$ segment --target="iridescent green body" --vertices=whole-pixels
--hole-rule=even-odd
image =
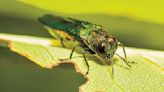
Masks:
[[[105,60],[106,59],[107,59],[111,60],[116,51],[118,47],[118,45],[123,45],[118,43],[118,41],[110,34],[105,31],[103,30],[105,30],[102,26],[90,23],[86,21],[82,21],[70,18],[65,17],[61,17],[49,15],[45,15],[45,16],[39,18],[39,21],[45,25],[51,28],[52,29],[56,29],[61,31],[59,32],[63,32],[67,34],[73,38],[73,40],[77,41],[79,44],[84,50],[85,51],[87,51],[93,54],[96,54]],[[123,46],[123,50],[125,55],[125,59],[121,57],[126,63],[126,64],[130,66],[126,61],[126,55],[124,47]],[[84,53],[84,58],[89,68],[89,64],[88,64]],[[74,47],[73,49],[70,57],[71,59],[74,49]],[[69,38],[68,36],[67,38]]]
[[[116,50],[118,46],[117,44],[117,40],[112,36],[105,31],[104,30],[102,26],[96,25],[85,21],[81,21],[69,18],[60,17],[56,17],[51,15],[46,15],[42,17],[38,20],[47,26],[51,28],[60,30],[67,33],[71,36],[78,42],[79,42],[80,46],[85,49],[92,53],[96,53],[102,57],[109,57],[111,58]],[[100,51],[101,48],[100,48],[103,43],[106,45],[108,45],[108,48],[111,50],[107,52],[109,53],[102,53],[101,54],[102,50]]]
[[[39,21],[47,26],[51,28],[60,30],[67,33],[75,38],[76,40],[81,41],[80,34],[80,29],[81,29],[84,27],[80,24],[84,22],[76,20],[70,18],[66,18],[57,16],[58,17],[50,15],[46,15],[44,16],[39,18]],[[87,21],[86,24],[88,24]]]

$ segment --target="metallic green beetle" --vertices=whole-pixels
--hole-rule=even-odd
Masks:
[[[84,59],[88,68],[88,69],[86,73],[87,75],[89,71],[89,65],[86,58],[86,52],[90,52],[92,54],[96,54],[102,58],[102,59],[107,60],[111,63],[112,72],[113,74],[113,62],[112,57],[115,55],[119,56],[126,64],[130,67],[129,63],[127,62],[125,49],[124,46],[124,45],[117,41],[117,39],[110,34],[106,32],[104,28],[102,26],[90,23],[86,21],[82,21],[66,17],[62,17],[49,15],[45,15],[41,17],[40,16],[39,20],[41,23],[52,29],[56,29],[54,31],[50,31],[52,35],[53,34],[61,35],[59,37],[61,40],[61,42],[64,48],[65,46],[63,42],[64,39],[77,41],[79,43],[75,46],[74,46],[70,55],[70,59],[71,59],[74,51],[77,46],[79,46],[83,49],[83,53]],[[115,53],[119,45],[123,47],[124,57],[124,58],[119,55]]]

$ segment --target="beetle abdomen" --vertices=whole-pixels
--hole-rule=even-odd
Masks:
[[[44,15],[44,16],[39,18],[38,20],[45,25],[53,29],[57,29],[67,33],[71,36],[73,36],[75,39],[80,40],[80,33],[79,35],[80,30],[79,30],[81,26],[80,25],[82,21],[79,21],[74,19],[63,17],[54,16],[50,15]]]

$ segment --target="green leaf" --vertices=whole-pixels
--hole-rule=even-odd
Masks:
[[[87,68],[81,53],[78,51],[74,53],[73,58],[74,59],[68,60],[60,61],[60,59],[68,59],[69,55],[70,55],[71,49],[61,47],[59,41],[52,39],[27,36],[13,35],[0,33],[0,43],[4,43],[5,42],[10,49],[15,52],[29,59],[33,62],[43,67],[48,68],[52,68],[60,64],[65,63],[71,63],[75,65],[75,68],[77,72],[81,73],[85,77],[87,78],[87,82],[79,87],[79,91],[82,92],[162,92],[164,89],[164,52],[160,51],[156,51],[143,49],[132,48],[128,47],[126,48],[128,59],[128,61],[132,61],[136,62],[135,64],[131,64],[132,66],[133,67],[129,68],[125,65],[121,59],[116,56],[114,56],[114,75],[111,74],[111,67],[105,62],[100,60],[98,57],[89,55],[88,53],[87,57],[88,63],[89,61],[90,69],[89,73],[86,77],[85,75]],[[116,51],[121,55],[122,55],[122,49],[120,48]]]

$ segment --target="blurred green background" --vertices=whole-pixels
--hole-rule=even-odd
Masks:
[[[73,18],[90,21],[96,24],[103,25],[107,29],[109,33],[113,34],[118,40],[126,45],[126,46],[131,47],[144,48],[149,49],[164,50],[164,23],[163,18],[157,15],[163,15],[163,12],[161,12],[164,8],[160,7],[162,3],[157,3],[158,8],[152,8],[156,6],[151,6],[154,2],[150,3],[144,2],[144,4],[147,4],[148,8],[141,3],[143,5],[137,4],[136,7],[129,5],[133,3],[132,2],[127,6],[120,5],[120,0],[118,0],[114,3],[110,4],[110,2],[106,3],[106,6],[101,3],[99,7],[99,1],[94,2],[93,0],[87,3],[94,3],[92,4],[87,4],[86,0],[81,2],[85,5],[71,7],[70,12],[69,9],[71,5],[76,0],[69,0],[70,2],[63,0],[66,3],[59,2],[54,0],[53,3],[50,2],[53,0],[49,0],[50,3],[45,3],[45,5],[49,4],[54,4],[54,8],[50,6],[48,7],[44,6],[43,0],[41,3],[37,3],[37,0],[27,1],[33,4],[27,4],[23,3],[13,0],[0,0],[0,33],[10,33],[15,34],[36,36],[45,37],[51,37],[41,24],[37,20],[38,17],[47,14],[53,14],[72,17]],[[73,67],[73,65],[69,64],[65,64],[51,70],[49,69],[44,69],[34,64],[30,61],[25,58],[20,56],[17,54],[12,52],[8,49],[0,46],[0,92],[77,92],[79,86],[85,82],[85,79],[81,75],[76,73]],[[120,9],[114,8],[110,8],[114,10],[105,9],[108,5],[114,6],[115,3],[122,7]],[[124,11],[129,11],[122,14],[117,13],[121,10]],[[145,11],[137,11],[137,7],[142,9]],[[142,17],[135,17],[143,14],[145,15]],[[130,16],[132,12],[134,15]],[[147,9],[148,12],[144,13]],[[104,11],[100,11],[104,9],[105,7]],[[117,10],[118,12],[113,12]],[[154,1],[156,2],[160,0]],[[76,9],[72,9],[76,7]]]

